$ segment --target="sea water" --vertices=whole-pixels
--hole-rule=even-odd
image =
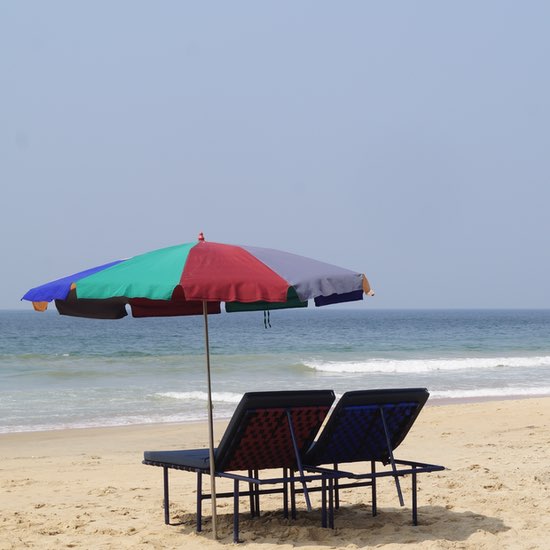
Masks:
[[[429,310],[373,310],[366,306],[362,308],[318,308],[270,312],[270,324],[264,323],[263,312],[222,314],[208,317],[214,409],[215,418],[229,418],[245,391],[307,389],[332,389],[339,395],[348,390],[376,388],[427,387],[433,403],[447,399],[550,395],[550,310]],[[83,427],[205,420],[207,392],[204,327],[202,316],[106,321],[63,317],[54,312],[0,311],[0,433]]]

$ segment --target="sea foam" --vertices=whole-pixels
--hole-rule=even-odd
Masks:
[[[447,371],[471,369],[488,369],[502,367],[522,368],[531,367],[550,367],[550,356],[520,357],[455,358],[419,359],[393,359],[375,358],[362,361],[327,361],[307,360],[303,361],[304,365],[316,371],[336,374],[359,373],[427,373],[437,371]]]
[[[464,399],[513,397],[522,397],[543,396],[550,395],[550,386],[545,386],[541,387],[528,387],[484,388],[465,390],[467,389],[453,390],[438,390],[430,392],[431,398],[440,399]]]
[[[208,397],[207,393],[202,391],[192,391],[190,392],[160,392],[155,395],[160,397],[188,401],[207,401]],[[212,392],[212,398],[213,402],[234,404],[239,403],[242,397],[242,393],[224,392]]]

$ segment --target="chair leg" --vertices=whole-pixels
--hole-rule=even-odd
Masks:
[[[294,471],[291,470],[291,473],[292,479],[290,483],[291,508],[291,519],[296,519],[296,494],[294,476]]]
[[[375,461],[371,461],[371,465],[372,481],[371,489],[372,493],[372,513],[373,517],[377,515],[377,498],[376,475],[376,466]]]
[[[249,497],[250,505],[250,513],[252,518],[254,518],[256,514],[255,503],[255,488],[253,483],[249,482],[248,486],[250,495]],[[249,478],[252,478],[253,475],[253,471],[249,468],[248,473]]]
[[[418,525],[417,508],[417,475],[415,469],[413,469],[412,478],[412,513],[413,525]]]
[[[197,499],[196,522],[196,531],[201,533],[202,529],[202,472],[198,471],[197,474]]]
[[[256,516],[259,517],[260,515],[260,487],[258,484],[254,484],[255,494],[255,508]],[[254,470],[254,475],[255,479],[259,479],[259,470],[255,469],[257,470]]]
[[[238,544],[239,540],[238,538],[239,530],[239,482],[236,478],[234,481],[234,507],[233,530],[233,542]]]
[[[329,488],[328,490],[329,492],[329,519],[329,528],[334,529],[334,482],[333,478],[329,478],[328,484]]]
[[[334,503],[335,509],[339,509],[339,482],[338,478],[334,478]],[[338,472],[338,464],[334,463],[334,470]]]
[[[327,484],[326,479],[323,475],[322,482],[322,487],[321,491],[322,501],[322,521],[321,523],[323,528],[327,528],[327,494],[326,496],[327,488]]]
[[[164,509],[164,518],[165,524],[170,524],[169,503],[169,489],[168,472],[168,468],[164,466],[163,469],[163,479],[164,497],[163,501]]]
[[[289,506],[288,497],[289,499],[288,490],[289,490],[287,478],[288,478],[288,470],[287,468],[283,468],[283,477],[285,481],[283,483],[283,502],[284,518],[288,520],[289,514]]]

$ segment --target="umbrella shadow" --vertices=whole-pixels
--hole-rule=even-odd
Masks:
[[[370,507],[361,504],[341,507],[335,514],[335,529],[322,528],[320,512],[299,512],[296,520],[283,519],[282,510],[262,512],[261,517],[251,518],[249,514],[240,514],[240,541],[245,542],[253,542],[267,544],[292,544],[297,547],[313,545],[331,547],[353,543],[359,546],[369,545],[374,547],[385,544],[420,544],[427,541],[449,541],[458,542],[467,540],[473,533],[480,532],[497,535],[510,529],[502,519],[470,511],[457,511],[441,506],[427,506],[419,507],[418,512],[419,525],[412,525],[410,511],[397,508],[384,508],[376,517],[372,517]],[[233,544],[233,513],[218,513],[218,524],[219,544]],[[195,514],[178,514],[171,525],[180,527],[182,534],[195,534]],[[204,518],[202,535],[210,539],[212,533],[210,518]]]

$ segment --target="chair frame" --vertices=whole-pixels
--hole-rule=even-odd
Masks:
[[[308,399],[313,404],[318,397],[320,403],[315,405],[323,416],[307,444],[309,445],[318,431],[334,399],[333,391],[317,390],[289,392],[256,392],[252,394],[245,394],[229,425],[217,451],[215,476],[233,480],[233,491],[216,493],[216,498],[233,498],[233,541],[239,543],[239,497],[249,497],[251,517],[260,516],[260,495],[271,494],[283,494],[284,517],[289,518],[289,499],[291,517],[296,518],[296,494],[304,494],[307,510],[311,512],[310,492],[323,491],[323,502],[322,521],[326,524],[328,514],[325,495],[326,480],[335,477],[329,472],[306,472],[302,464],[303,449],[298,446],[296,431],[292,417],[292,412],[309,406],[297,404],[285,407],[265,407],[264,411],[273,410],[279,411],[284,410],[292,444],[292,463],[282,468],[282,475],[260,479],[260,469],[248,469],[247,475],[217,468],[220,448],[230,454],[236,449],[232,439],[245,413],[253,412],[259,408],[243,406],[246,396],[258,399],[261,395],[279,397],[284,401],[289,394],[300,395],[308,395]],[[169,469],[189,471],[197,473],[196,531],[202,531],[202,501],[213,498],[211,494],[202,492],[202,474],[210,475],[210,469],[206,464],[200,468],[189,464],[144,458],[143,464],[163,467],[164,520],[166,524],[170,524],[169,503]],[[307,483],[321,481],[321,487],[308,487]],[[241,483],[248,484],[248,490],[241,490]],[[183,455],[187,451],[173,451]],[[267,488],[267,486],[280,485],[281,487]],[[302,488],[296,488],[296,483],[300,483]],[[221,463],[231,462],[222,458]],[[144,453],[151,457],[156,453]]]
[[[417,474],[428,473],[445,470],[444,466],[409,460],[396,460],[393,451],[403,440],[412,426],[429,395],[425,388],[413,388],[403,390],[377,390],[349,392],[342,397],[325,426],[318,440],[312,447],[311,452],[322,439],[324,434],[329,433],[331,420],[334,422],[333,416],[337,416],[345,397],[351,397],[352,402],[354,397],[372,397],[379,410],[385,438],[387,455],[387,464],[391,464],[391,470],[376,471],[376,460],[370,460],[371,467],[369,473],[357,473],[341,470],[338,463],[332,463],[332,469],[308,464],[308,453],[304,458],[306,471],[325,474],[327,478],[323,483],[328,485],[328,513],[323,512],[323,527],[334,528],[334,510],[339,508],[340,501],[339,494],[341,489],[371,486],[372,515],[377,516],[377,479],[390,476],[394,478],[400,506],[405,506],[399,478],[408,475],[412,476],[412,521],[414,526],[418,524]],[[415,394],[418,398],[418,406],[408,425],[404,429],[399,438],[392,444],[391,437],[384,411],[384,405],[392,404],[394,394],[405,396]],[[351,479],[355,481],[348,483],[340,483],[341,479]],[[372,408],[374,404],[366,402],[365,406]],[[323,496],[324,502],[327,497]]]

